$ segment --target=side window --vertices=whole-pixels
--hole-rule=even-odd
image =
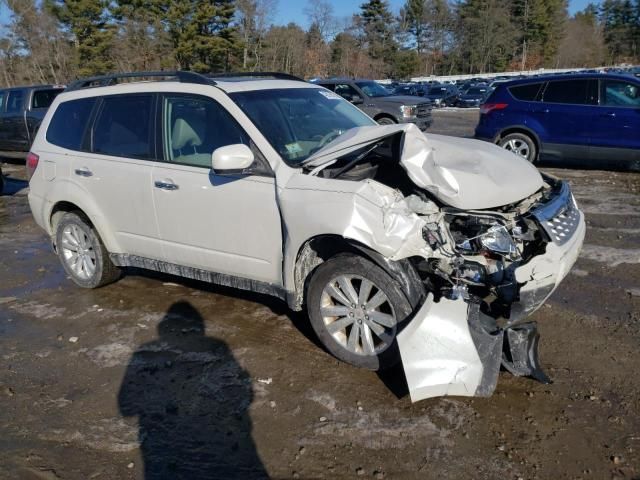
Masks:
[[[518,100],[525,101],[534,101],[539,100],[538,96],[543,83],[532,83],[534,84],[529,84],[510,87],[509,91],[514,98]]]
[[[351,86],[347,84],[335,84],[335,93],[341,96],[350,102],[355,96],[360,96],[356,90]]]
[[[65,148],[73,150],[81,150],[82,142],[92,109],[95,103],[95,98],[84,98],[86,99],[73,100],[61,103],[54,113],[46,133],[46,140],[50,143]]]
[[[101,106],[93,127],[92,142],[92,151],[96,153],[124,157],[143,159],[153,159],[152,122],[152,115],[153,95],[146,95],[132,94],[128,95],[109,96],[103,97]]]
[[[543,102],[583,105],[592,104],[589,100],[589,86],[590,82],[587,78],[583,80],[568,80],[550,81],[544,92],[543,97]]]
[[[630,107],[636,108],[640,107],[640,94],[638,85],[630,82],[615,80],[605,80],[602,82],[601,105],[607,106]]]
[[[164,146],[166,158],[169,162],[201,167],[211,168],[211,159],[213,151],[220,147],[240,143],[252,147],[249,137],[228,112],[214,100],[203,97],[177,96],[166,96],[164,100],[163,117],[164,129]]]
[[[63,90],[59,89],[51,89],[47,90],[39,90],[34,92],[33,95],[31,109],[48,108],[51,104],[55,98]]]
[[[335,89],[335,85],[333,84],[319,84],[319,86],[323,87],[329,90],[334,91]]]
[[[6,113],[16,113],[22,111],[24,95],[24,90],[10,90],[8,96]]]
[[[4,111],[4,107],[5,103],[6,92],[2,91],[1,93],[0,91],[0,113]]]

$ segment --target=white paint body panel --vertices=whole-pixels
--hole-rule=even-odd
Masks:
[[[467,316],[468,305],[463,301],[442,299],[437,303],[433,301],[433,297],[430,293],[428,298],[404,330],[398,334],[397,339],[412,402],[432,397],[450,395],[473,396],[483,377],[483,366],[469,331]]]

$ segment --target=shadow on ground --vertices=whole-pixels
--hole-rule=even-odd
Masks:
[[[144,479],[255,479],[268,477],[252,438],[252,423],[248,411],[253,395],[250,377],[235,359],[227,345],[221,340],[205,336],[203,317],[190,303],[181,301],[172,305],[158,325],[158,338],[139,347],[130,360],[118,396],[119,412],[125,417],[136,417],[138,422],[140,449],[144,459]]]

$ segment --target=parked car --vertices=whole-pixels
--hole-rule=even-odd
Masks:
[[[64,86],[54,85],[36,85],[38,86],[16,87],[0,90],[0,156],[12,158],[24,158],[28,152],[37,130],[48,108],[56,96],[64,90]]]
[[[465,92],[460,95],[457,101],[456,106],[461,107],[479,107],[486,97],[489,92],[489,87],[484,85],[471,87]]]
[[[584,216],[576,206],[568,183],[540,174],[535,167],[492,144],[468,139],[423,134],[414,124],[380,125],[334,92],[288,75],[255,73],[211,78],[189,72],[146,72],[81,80],[56,98],[37,135],[27,162],[30,179],[29,203],[35,220],[49,235],[66,273],[79,287],[96,288],[117,280],[123,267],[138,267],[274,295],[296,310],[306,308],[311,324],[324,346],[339,359],[374,371],[402,361],[413,400],[440,395],[491,395],[502,364],[513,373],[548,381],[538,364],[536,326],[526,318],[552,293],[577,258],[585,232]],[[158,78],[166,81],[112,84],[123,77]]]
[[[431,100],[436,107],[454,106],[459,95],[459,92],[456,86],[451,84],[441,84],[430,87],[424,98]]]
[[[394,95],[379,84],[371,80],[330,79],[316,82],[316,84],[336,93],[358,107],[381,125],[388,125],[400,123],[412,123],[422,130],[426,130],[432,123],[432,104],[421,97],[404,95]]]
[[[570,76],[565,75],[521,80],[499,85],[481,108],[480,119],[475,133],[476,137],[496,143],[530,161],[542,160],[549,161],[559,160],[589,165],[592,161],[605,162],[616,167],[640,167],[640,80],[625,75],[605,74],[578,74]]]
[[[424,96],[424,90],[421,85],[411,84],[401,84],[396,86],[392,93],[397,96]]]

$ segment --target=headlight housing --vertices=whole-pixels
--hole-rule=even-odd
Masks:
[[[517,248],[512,237],[503,225],[497,225],[492,227],[479,237],[481,245],[488,250],[498,253],[509,255],[517,253]]]
[[[403,117],[412,117],[416,116],[417,110],[417,106],[413,105],[409,105],[409,106],[402,105],[400,108],[401,114],[402,112]]]

